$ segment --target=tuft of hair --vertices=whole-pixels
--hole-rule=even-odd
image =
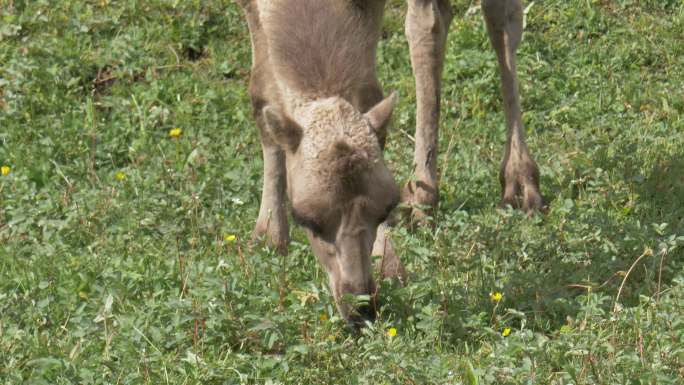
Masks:
[[[369,20],[364,17],[362,2],[355,0],[281,0],[271,11],[268,24],[269,48],[272,61],[277,71],[293,86],[302,91],[327,96],[338,95],[365,80],[374,68],[363,68],[364,59],[369,53],[374,55],[374,45],[377,39],[368,27]]]
[[[342,140],[338,140],[333,144],[328,152],[323,159],[332,177],[339,182],[336,186],[338,191],[347,194],[357,194],[362,192],[365,188],[363,183],[365,172],[370,166],[370,160],[363,150],[352,148],[349,144]]]

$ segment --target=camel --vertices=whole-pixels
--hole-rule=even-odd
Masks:
[[[403,266],[392,250],[386,234],[388,216],[401,200],[412,207],[414,216],[421,217],[438,203],[437,150],[441,79],[448,29],[453,16],[449,0],[409,0],[405,28],[416,85],[417,111],[414,160],[415,178],[400,190],[383,159],[383,150],[397,96],[393,94],[385,97],[376,75],[376,48],[380,36],[385,0],[237,0],[245,14],[252,44],[252,63],[249,90],[255,120],[260,133],[264,164],[263,191],[254,237],[262,237],[282,254],[287,254],[289,235],[286,195],[289,200],[293,219],[304,229],[313,251],[328,274],[330,289],[341,316],[356,325],[375,318],[375,285],[372,274],[371,256],[381,253],[389,258],[381,262],[390,275],[403,275]],[[500,175],[503,204],[530,211],[540,208],[543,204],[539,189],[539,171],[526,145],[516,78],[516,50],[522,34],[522,0],[481,0],[481,6],[490,39],[498,58],[503,95],[503,104],[508,134]],[[366,294],[370,300],[359,305],[347,299]]]

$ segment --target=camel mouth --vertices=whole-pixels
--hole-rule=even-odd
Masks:
[[[366,325],[366,323],[374,323],[377,318],[377,306],[374,299],[370,303],[361,305],[356,307],[351,310],[347,318],[349,325],[358,330]]]

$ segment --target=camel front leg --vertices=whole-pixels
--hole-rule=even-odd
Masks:
[[[273,89],[268,88],[274,83],[267,64],[267,51],[266,41],[259,17],[256,0],[236,0],[242,8],[248,25],[252,47],[252,64],[249,90],[252,101],[253,114],[260,132],[264,166],[263,173],[263,187],[259,213],[252,236],[252,243],[263,236],[267,244],[276,249],[281,254],[286,255],[289,243],[289,227],[286,209],[286,179],[285,156],[283,149],[270,137],[262,111],[268,100],[267,96],[274,93]]]
[[[286,255],[288,251],[289,239],[289,226],[287,218],[286,201],[286,178],[285,155],[283,150],[273,142],[262,125],[267,124],[258,113],[257,124],[260,129],[264,167],[262,196],[258,218],[252,237],[253,241],[260,237],[265,236],[266,243],[277,250],[281,255]]]
[[[522,36],[522,7],[521,0],[482,0],[482,8],[490,39],[497,56],[500,70],[503,98],[503,104],[507,128],[507,140],[504,157],[501,165],[500,180],[502,187],[502,206],[509,205],[529,212],[543,207],[543,200],[539,190],[539,170],[529,151],[525,141],[525,131],[522,121],[522,114],[519,97],[516,70],[516,50]]]
[[[445,52],[448,29],[452,18],[452,11],[448,0],[409,0],[405,25],[405,31],[409,44],[411,64],[414,72],[416,88],[417,110],[415,140],[414,167],[415,172],[414,180],[409,182],[404,189],[402,200],[412,206],[414,216],[420,218],[425,215],[420,206],[432,208],[436,207],[439,199],[437,165],[438,133],[440,110],[441,77]]]

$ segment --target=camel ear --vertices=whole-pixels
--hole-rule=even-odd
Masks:
[[[283,147],[286,151],[295,152],[300,144],[302,137],[302,129],[298,124],[284,114],[282,112],[279,108],[271,106],[265,106],[262,111],[266,131],[276,143]]]
[[[364,115],[374,130],[381,144],[381,147],[384,147],[385,139],[387,135],[387,131],[394,107],[398,97],[396,91],[395,91],[377,104],[367,112]]]

